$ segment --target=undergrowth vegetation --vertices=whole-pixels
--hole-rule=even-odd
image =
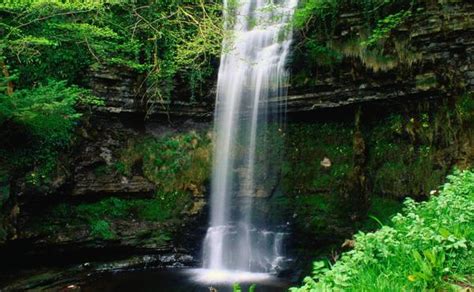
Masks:
[[[146,87],[146,103],[149,109],[157,102],[169,99],[174,89],[185,91],[190,100],[208,93],[208,78],[215,73],[215,61],[221,50],[220,46],[223,35],[221,20],[222,7],[220,1],[193,0],[189,1],[68,1],[46,0],[22,1],[3,1],[0,5],[0,123],[1,141],[7,141],[0,146],[0,169],[16,179],[25,179],[29,187],[47,192],[48,186],[54,179],[55,172],[62,173],[60,153],[66,153],[73,139],[73,130],[81,121],[80,117],[92,106],[102,106],[104,102],[92,96],[88,89],[92,72],[111,67],[132,72],[144,80],[142,85]]]
[[[448,177],[448,182],[439,190],[439,195],[433,196],[426,202],[418,203],[411,199],[406,200],[403,212],[393,217],[391,226],[385,226],[373,233],[358,233],[354,238],[356,247],[351,251],[347,252],[334,264],[329,266],[324,262],[314,262],[313,276],[305,278],[303,287],[294,288],[290,291],[388,291],[457,290],[472,285],[472,277],[474,258],[473,248],[474,242],[474,172],[470,170],[458,171]]]
[[[212,149],[211,142],[211,134],[206,132],[193,132],[165,136],[158,138],[149,137],[138,141],[133,141],[128,146],[121,154],[120,160],[116,166],[124,175],[128,176],[133,175],[133,171],[141,171],[146,178],[155,183],[161,193],[191,192],[196,195],[203,193],[203,185],[210,176],[211,156]]]
[[[123,220],[139,220],[145,222],[164,222],[169,219],[178,218],[184,210],[176,207],[177,198],[171,197],[157,197],[150,199],[124,199],[115,197],[111,197],[92,203],[83,203],[76,205],[64,203],[54,207],[45,222],[40,223],[44,226],[48,226],[44,233],[60,232],[62,223],[68,222],[69,225],[78,227],[84,224],[88,226],[90,235],[99,239],[113,239],[117,237],[112,222]]]
[[[364,162],[366,170],[363,175],[368,187],[366,191],[369,199],[369,211],[367,215],[376,217],[385,224],[390,216],[398,211],[399,202],[408,196],[420,200],[426,198],[432,190],[442,183],[454,163],[464,167],[470,167],[469,161],[460,160],[456,156],[460,153],[470,153],[469,145],[463,146],[455,141],[466,141],[472,139],[472,97],[467,93],[455,100],[455,107],[443,101],[437,104],[429,103],[420,103],[414,108],[407,111],[397,111],[364,120],[364,125],[361,129],[366,149]],[[353,124],[343,121],[335,122],[289,123],[285,131],[286,139],[285,154],[282,166],[282,185],[285,196],[281,201],[281,205],[290,207],[298,231],[321,238],[326,235],[334,237],[336,233],[348,234],[351,230],[372,230],[379,226],[377,222],[365,214],[358,220],[354,220],[348,216],[349,200],[354,195],[347,186],[352,179],[351,174],[356,166],[353,159]]]
[[[56,170],[59,153],[67,148],[72,142],[74,128],[81,116],[76,107],[80,105],[101,105],[102,101],[91,95],[90,91],[74,86],[67,86],[66,82],[50,81],[46,84],[32,89],[20,89],[9,95],[0,93],[0,139],[4,142],[0,146],[0,156],[1,168],[10,173],[21,173],[27,171],[26,182],[32,187],[37,187],[46,184]]]

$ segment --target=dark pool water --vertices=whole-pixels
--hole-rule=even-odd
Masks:
[[[141,291],[186,292],[209,292],[211,287],[217,289],[218,292],[225,292],[232,291],[232,283],[221,284],[203,283],[195,280],[190,270],[160,270],[158,271],[134,271],[106,273],[99,276],[95,276],[85,283],[81,285],[81,291]],[[272,292],[287,291],[291,284],[283,279],[273,278],[262,280],[253,283],[256,284],[256,292]],[[247,292],[251,283],[240,283],[243,292]]]

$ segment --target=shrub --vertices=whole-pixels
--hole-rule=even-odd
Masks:
[[[1,139],[6,142],[0,146],[0,158],[4,167],[11,172],[18,172],[31,171],[26,177],[26,181],[32,186],[37,186],[47,181],[55,169],[59,153],[70,145],[73,137],[73,130],[81,115],[76,110],[76,105],[85,103],[97,105],[101,105],[102,101],[92,96],[89,91],[75,86],[68,86],[65,81],[58,81],[50,80],[47,84],[30,89],[17,90],[11,95],[0,93],[0,123]]]
[[[428,202],[417,203],[411,199],[406,200],[403,214],[398,214],[392,219],[393,227],[385,226],[375,233],[360,233],[355,236],[355,249],[344,254],[338,262],[328,268],[324,262],[314,262],[313,276],[305,278],[303,287],[297,288],[292,288],[291,291],[399,291],[419,291],[429,289],[453,289],[468,282],[474,267],[474,255],[472,249],[474,242],[474,171],[455,171],[454,175],[448,176],[448,181],[442,189],[439,196],[432,197]]]

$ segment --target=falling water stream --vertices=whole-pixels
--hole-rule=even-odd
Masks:
[[[274,136],[278,136],[278,125],[281,125],[284,115],[283,102],[269,102],[286,96],[288,75],[285,66],[291,43],[291,30],[290,23],[298,0],[224,0],[225,37],[218,79],[215,119],[215,144],[211,192],[211,207],[210,224],[204,241],[203,252],[203,268],[214,273],[232,274],[241,273],[258,276],[258,273],[273,273],[286,259],[282,249],[286,233],[266,223],[259,209],[266,199],[271,196],[277,182],[278,170],[272,162],[278,159],[279,148]]]

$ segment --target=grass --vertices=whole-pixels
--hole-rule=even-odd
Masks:
[[[370,207],[368,211],[367,218],[361,222],[358,222],[356,228],[361,231],[367,232],[372,231],[379,229],[383,225],[391,225],[391,219],[397,214],[402,211],[403,204],[400,201],[389,198],[379,197],[372,197]]]
[[[456,291],[463,287],[473,287],[472,274],[474,270],[474,255],[472,250],[474,243],[474,171],[455,171],[454,175],[448,176],[448,181],[442,188],[438,196],[433,196],[427,202],[417,203],[411,199],[407,199],[402,214],[397,214],[392,220],[392,226],[384,226],[379,231],[371,233],[360,233],[355,236],[356,248],[344,254],[334,265],[328,267],[324,262],[314,262],[313,276],[305,278],[303,286],[290,289],[294,292],[319,291],[416,291],[429,290]]]

